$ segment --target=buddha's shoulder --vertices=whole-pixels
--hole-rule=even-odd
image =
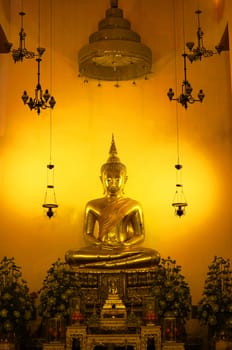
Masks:
[[[139,201],[136,200],[132,198],[126,197],[122,197],[122,200],[126,202],[129,202],[135,204],[140,204]]]
[[[141,205],[139,201],[132,198],[126,197],[122,199],[124,200],[122,201],[126,202],[124,203],[132,207],[136,207],[141,208]]]
[[[96,207],[101,206],[104,202],[105,204],[106,200],[105,197],[100,197],[102,198],[96,198],[88,201],[86,205],[86,208]]]
[[[93,199],[87,202],[86,207],[89,208],[103,206],[106,204],[109,205],[109,202],[106,197],[103,197],[99,198]],[[139,201],[136,200],[128,197],[123,197],[119,198],[115,201],[112,202],[112,205],[116,203],[119,205],[122,204],[120,205],[126,204],[132,206],[141,206],[139,202]]]

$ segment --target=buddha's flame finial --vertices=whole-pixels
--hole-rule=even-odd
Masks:
[[[103,171],[105,169],[113,166],[115,170],[117,168],[120,169],[124,169],[126,172],[126,166],[122,163],[121,162],[117,154],[117,149],[115,143],[114,136],[112,133],[112,139],[110,148],[109,152],[109,156],[106,163],[102,165],[101,171]]]
[[[109,153],[109,157],[107,161],[107,163],[116,163],[120,162],[120,160],[118,156],[117,155],[117,149],[115,143],[114,136],[112,133],[112,139],[110,148]]]
[[[117,151],[114,138],[114,136],[112,133],[112,138],[111,145],[109,153],[111,157],[115,157],[117,155]]]
[[[118,6],[118,0],[112,0],[110,1],[111,5],[111,8],[117,8]]]

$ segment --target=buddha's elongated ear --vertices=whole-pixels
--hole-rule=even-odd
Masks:
[[[124,183],[122,187],[122,194],[124,195],[125,194],[124,189],[126,183],[128,178],[128,176],[124,174]]]
[[[106,188],[105,188],[102,175],[99,176],[101,182],[103,186],[103,195],[107,194],[106,193]]]

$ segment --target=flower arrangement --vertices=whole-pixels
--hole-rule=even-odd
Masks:
[[[157,310],[158,316],[158,320],[161,325],[165,324],[164,319],[171,318],[175,319],[175,338],[183,336],[184,330],[184,325],[186,321],[189,317],[191,312],[191,297],[190,290],[189,286],[184,277],[181,273],[181,267],[175,264],[177,262],[169,257],[166,259],[161,259],[157,273],[155,284],[153,288],[153,294],[156,300]],[[164,334],[169,329],[163,329]]]
[[[39,293],[39,301],[38,312],[40,316],[42,316],[43,320],[47,320],[53,318],[63,318],[67,323],[70,319],[72,310],[71,306],[71,299],[77,296],[79,288],[79,284],[78,280],[70,266],[66,263],[59,259],[55,262],[54,262],[48,271],[42,287]]]
[[[232,329],[232,273],[230,265],[230,260],[215,256],[211,264],[209,265],[203,293],[203,295],[197,306],[197,316],[201,324],[210,326],[215,333],[228,330],[227,331]]]
[[[22,277],[21,268],[16,265],[14,257],[10,258],[4,257],[0,263],[0,335],[1,339],[5,339],[9,341],[13,341],[17,338],[21,338],[27,335],[28,329],[28,322],[32,319],[34,311],[33,302],[33,296],[29,293],[29,289],[26,282]]]

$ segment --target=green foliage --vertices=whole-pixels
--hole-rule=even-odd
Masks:
[[[0,334],[1,338],[11,340],[15,337],[22,337],[26,334],[27,330],[28,323],[32,318],[34,310],[33,303],[33,299],[32,295],[30,295],[28,286],[26,281],[22,277],[21,268],[16,265],[13,257],[11,258],[4,257],[0,263],[0,330]]]
[[[155,282],[153,289],[153,293],[156,298],[157,302],[158,314],[159,319],[161,320],[168,316],[176,317],[179,321],[179,322],[184,324],[189,317],[191,310],[191,300],[190,289],[184,277],[181,273],[181,267],[175,264],[177,262],[169,257],[166,259],[162,259],[160,264]]]
[[[198,318],[203,325],[208,325],[217,328],[232,327],[232,272],[230,267],[230,263],[229,259],[224,259],[223,257],[219,257],[215,256],[211,264],[209,265],[202,298],[199,302],[197,311],[198,313]]]
[[[79,294],[79,283],[77,277],[71,269],[69,265],[59,259],[49,268],[47,275],[43,283],[42,289],[40,290],[38,311],[44,320],[49,319],[55,317],[61,317],[68,321],[70,316],[71,311],[70,304],[70,300],[74,297]]]

